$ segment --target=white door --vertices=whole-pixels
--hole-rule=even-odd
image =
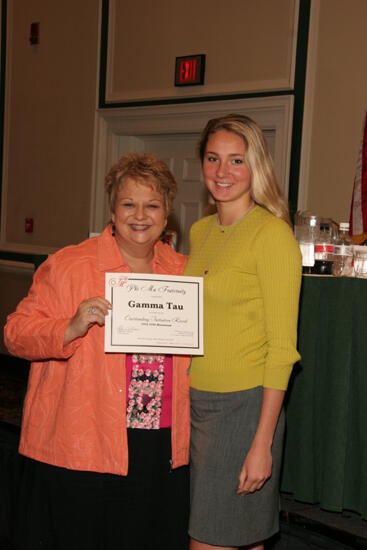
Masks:
[[[189,251],[189,233],[191,225],[202,216],[208,201],[208,194],[202,179],[201,170],[201,164],[196,153],[199,134],[167,134],[133,137],[121,137],[119,145],[119,156],[131,150],[156,154],[166,162],[178,183],[178,192],[175,202],[174,212],[170,215],[167,228],[177,231],[178,237],[178,250],[186,255]]]

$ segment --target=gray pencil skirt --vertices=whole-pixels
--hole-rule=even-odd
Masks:
[[[245,457],[250,447],[258,425],[262,400],[262,386],[238,392],[222,393],[208,392],[191,389],[191,446],[190,471],[191,505],[189,533],[192,538],[204,543],[221,546],[242,546],[264,541],[279,530],[279,479],[281,463],[284,426],[284,411],[280,414],[272,448],[273,465],[272,474],[261,489],[245,496],[237,496],[238,479]]]

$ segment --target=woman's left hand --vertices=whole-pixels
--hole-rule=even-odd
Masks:
[[[262,444],[254,442],[245,458],[239,477],[239,483],[238,485],[237,494],[244,495],[255,491],[261,489],[267,479],[271,476],[272,466],[272,462],[271,447],[263,443]]]

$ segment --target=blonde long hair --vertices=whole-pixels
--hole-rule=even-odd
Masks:
[[[254,201],[274,215],[290,224],[290,219],[288,206],[280,191],[274,169],[274,165],[265,138],[261,129],[251,118],[244,115],[230,114],[219,118],[209,120],[201,135],[198,147],[201,162],[203,163],[206,148],[209,137],[220,130],[225,130],[234,133],[243,139],[246,147],[246,163],[251,173],[251,196]]]

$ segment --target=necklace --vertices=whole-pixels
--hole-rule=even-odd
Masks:
[[[255,205],[255,201],[252,201],[248,209],[244,213],[232,226],[232,231],[229,231],[226,237],[216,251],[214,255],[210,258],[205,267],[203,271],[203,275],[207,275],[209,273],[209,269],[212,265],[215,260],[225,248],[228,242],[234,234],[241,221],[245,218],[248,213],[253,209]],[[203,249],[211,234],[214,227],[219,221],[218,215],[213,218],[213,222],[210,227],[205,236],[200,246],[199,250],[197,254],[199,256]],[[224,232],[223,228],[221,232]]]

